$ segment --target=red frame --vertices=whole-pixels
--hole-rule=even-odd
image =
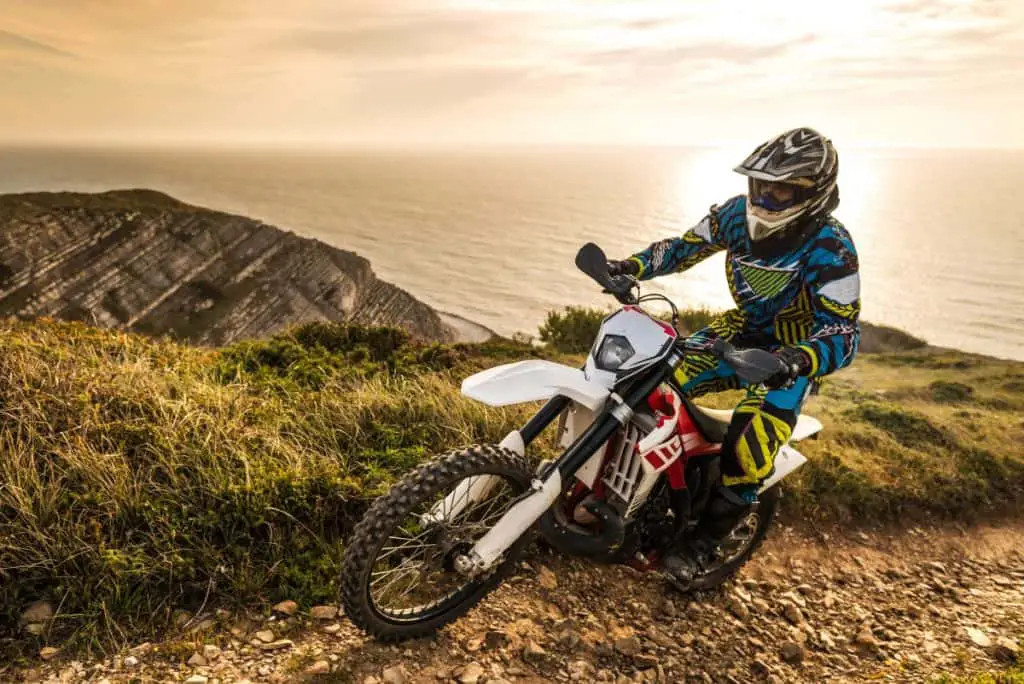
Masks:
[[[692,418],[682,405],[677,405],[675,392],[660,386],[648,398],[648,405],[654,410],[662,414],[658,423],[659,427],[667,420],[675,419],[677,423],[677,432],[683,444],[683,452],[679,459],[672,463],[664,473],[672,490],[686,489],[685,468],[688,459],[694,456],[716,453],[721,450],[721,444],[709,442],[698,429]],[[647,460],[657,468],[660,464],[650,460],[650,453]]]
[[[676,432],[680,439],[682,446],[682,454],[663,472],[673,490],[686,490],[685,468],[688,461],[692,457],[720,452],[722,445],[708,441],[700,431],[686,409],[675,401],[677,396],[673,390],[660,386],[648,398],[648,405],[654,410],[662,414],[658,421],[659,428],[667,420],[677,421]],[[604,499],[605,491],[603,475],[621,434],[617,432],[609,441],[604,461],[592,490],[578,480],[570,495],[564,501],[565,509],[570,518],[581,501],[591,492],[600,499]],[[660,560],[655,553],[644,562],[634,559],[629,560],[628,565],[640,571],[648,571],[658,566]],[[655,467],[660,467],[664,462],[656,451],[646,455],[647,460]]]

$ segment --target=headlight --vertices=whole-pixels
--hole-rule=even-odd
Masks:
[[[596,356],[597,367],[603,370],[610,371],[616,371],[635,354],[635,351],[627,339],[624,337],[616,335],[607,335],[603,340]]]

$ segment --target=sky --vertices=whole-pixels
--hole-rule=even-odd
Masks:
[[[787,128],[808,125],[847,145],[933,147],[1024,147],[1024,2],[1018,0],[639,0],[227,0],[0,0],[0,140],[28,142],[98,141],[337,145],[558,144],[723,144],[758,139]]]

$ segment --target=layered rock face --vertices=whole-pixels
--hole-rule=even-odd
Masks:
[[[311,239],[303,238],[255,220],[188,205],[163,194],[146,190],[125,190],[97,194],[39,193],[0,196],[0,314],[27,317],[48,316],[155,334],[165,334],[203,344],[220,344],[267,335],[293,324],[329,320],[402,327],[426,340],[451,341],[456,333],[431,308],[399,288],[376,278],[367,259]]]

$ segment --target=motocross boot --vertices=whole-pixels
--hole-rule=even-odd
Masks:
[[[672,550],[663,560],[662,567],[678,585],[687,586],[699,575],[705,572],[714,564],[720,545],[746,516],[757,502],[756,485],[744,485],[733,487],[719,485],[713,491],[704,513],[693,534],[684,539],[678,548]]]

